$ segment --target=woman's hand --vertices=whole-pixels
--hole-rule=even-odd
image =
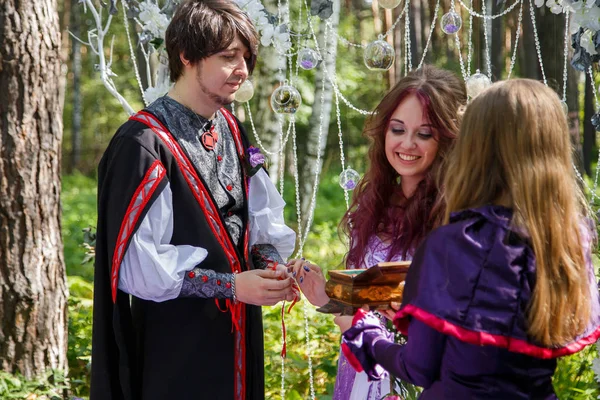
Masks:
[[[288,262],[287,265],[292,275],[298,283],[302,292],[311,304],[318,307],[324,306],[330,301],[325,291],[325,286],[326,280],[320,267],[303,259],[293,259]]]
[[[342,334],[352,327],[353,316],[343,316],[339,315],[334,318],[334,322],[340,329],[341,330]]]
[[[395,302],[391,302],[390,305],[390,309],[379,311],[382,315],[388,319],[388,320],[393,321],[394,318],[396,314],[400,307],[400,303]]]
[[[336,313],[336,317],[334,319],[334,323],[339,326],[340,330],[341,330],[342,334],[352,327],[353,323],[353,320],[355,316],[344,316],[337,314]],[[357,311],[357,313],[362,311],[363,312],[368,312],[369,310],[369,306],[367,305],[363,305],[360,310]]]

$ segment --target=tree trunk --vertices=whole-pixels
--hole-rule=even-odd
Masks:
[[[392,63],[391,67],[385,72],[387,79],[388,83],[388,87],[392,87],[395,85],[396,79],[395,63]],[[389,30],[393,24],[394,20],[393,15],[393,10],[387,9],[384,10],[385,24],[385,33]],[[394,35],[390,33],[385,40],[393,47],[395,47],[394,40]]]
[[[313,193],[313,186],[317,177],[322,169],[328,134],[332,105],[332,99],[333,89],[331,83],[327,78],[323,79],[325,67],[330,73],[334,73],[336,66],[337,40],[329,40],[327,51],[324,55],[324,59],[315,74],[315,93],[311,116],[308,123],[309,129],[306,145],[306,151],[303,164],[305,168],[301,168],[301,179],[300,183],[301,193],[302,215],[309,216],[309,209]],[[330,17],[333,32],[337,32],[340,15],[340,5],[338,1],[333,2],[333,13]],[[324,48],[324,37],[322,29],[319,33],[320,49]],[[322,127],[321,137],[319,141],[320,127]],[[317,158],[320,154],[320,162],[317,163]],[[306,217],[303,223],[306,228]]]
[[[536,15],[536,20],[544,68],[547,80],[548,86],[555,90],[562,99],[564,52],[564,14],[556,15],[550,12],[547,7],[541,7]]]
[[[540,68],[535,46],[533,26],[530,15],[529,4],[525,4],[523,12],[523,32],[520,39],[523,45],[519,45],[519,68],[520,76],[524,78],[528,78],[537,80],[541,78]],[[536,18],[536,22],[538,22],[538,18]]]
[[[65,369],[67,344],[67,291],[60,221],[60,167],[62,128],[62,100],[60,96],[60,34],[56,0],[34,0],[27,2],[3,0],[0,9],[0,131],[0,369],[11,372],[18,371],[29,377],[39,374],[48,368]]]
[[[411,53],[411,59],[413,68],[417,68],[420,58],[422,49],[421,42],[421,31],[422,29],[420,25],[421,18],[420,15],[421,14],[420,3],[419,1],[411,1],[409,9],[410,9],[409,21],[410,27]]]
[[[71,153],[71,160],[70,167],[71,171],[78,169],[81,157],[82,141],[82,133],[81,129],[82,111],[81,76],[82,67],[81,52],[81,43],[76,40],[72,40],[72,67],[73,79],[72,96],[73,106],[71,140],[72,146]],[[81,13],[79,9],[75,9],[70,16],[72,21],[71,30],[76,37],[80,37],[81,17]],[[81,7],[79,2],[73,2],[73,7]]]
[[[596,132],[591,122],[591,119],[594,114],[594,98],[592,90],[592,85],[595,83],[590,81],[589,74],[585,74],[584,116],[584,120],[583,125],[584,125],[583,142],[583,163],[586,174],[591,177],[593,176],[591,166],[594,161],[594,152],[596,148]]]
[[[260,48],[260,53],[259,62],[255,71],[255,78],[252,79],[254,85],[255,93],[251,102],[255,127],[262,144],[267,151],[274,152],[281,148],[280,135],[281,131],[278,116],[272,109],[270,103],[270,99],[273,92],[286,77],[286,58],[276,52],[272,45]],[[278,153],[273,154],[265,154],[268,160],[269,177],[276,184],[280,178],[279,166],[281,161]],[[264,1],[262,2],[268,9],[277,9],[277,4],[274,0]],[[283,116],[285,135],[290,116]],[[257,141],[249,130],[250,140],[255,144]],[[285,157],[285,150],[282,155]]]
[[[576,152],[576,166],[581,174],[589,174],[589,169],[591,169],[591,164],[588,163],[587,170],[585,166],[585,157],[584,152],[585,138],[582,144],[579,114],[580,107],[579,104],[579,91],[578,84],[580,76],[580,72],[571,67],[569,63],[567,65],[568,78],[567,83],[567,103],[569,112],[568,115],[569,127],[574,144],[574,148]],[[592,149],[595,148],[595,132],[592,127],[592,137],[593,145]],[[574,49],[570,48],[570,52],[568,58],[570,60]]]
[[[405,74],[404,55],[405,49],[403,23],[398,23],[394,31],[390,36],[394,37],[393,38],[393,44],[395,52],[395,58],[393,66],[394,74],[393,81],[394,83],[401,79]],[[402,11],[404,5],[400,5],[392,10],[392,18],[395,22]],[[392,85],[392,81],[391,76],[388,80],[390,88]],[[390,27],[385,28],[389,29]]]
[[[510,53],[510,47],[506,50],[504,40],[504,31],[506,24],[503,18],[497,18],[491,21],[491,56],[492,80],[495,81],[502,79],[502,75],[505,65],[505,55]],[[504,4],[500,4],[496,1],[492,1],[491,14],[498,14],[504,10]]]

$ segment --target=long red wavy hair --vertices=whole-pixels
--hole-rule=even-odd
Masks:
[[[391,240],[388,250],[387,260],[400,253],[405,258],[411,254],[426,235],[443,220],[445,208],[439,185],[443,178],[443,164],[459,131],[460,113],[466,104],[467,98],[464,83],[452,72],[426,65],[403,78],[389,91],[376,108],[374,113],[367,119],[363,133],[370,139],[369,158],[370,166],[354,191],[351,205],[340,223],[340,229],[350,238],[350,249],[346,257],[346,267],[364,268],[369,266],[362,265],[370,238],[374,235],[385,233]],[[388,162],[385,152],[385,138],[391,116],[403,100],[411,94],[415,94],[422,104],[425,116],[435,129],[435,138],[438,142],[438,152],[426,176],[419,184],[413,196],[405,199],[399,183],[399,175]],[[401,199],[393,198],[401,195]],[[396,206],[400,202],[402,206]]]

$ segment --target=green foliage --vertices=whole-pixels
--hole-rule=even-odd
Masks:
[[[96,225],[97,212],[96,208],[97,188],[95,179],[87,177],[79,173],[73,173],[75,174],[63,176],[62,185],[63,186],[61,199],[62,205],[62,228],[64,247],[65,260],[68,276],[79,276],[91,282],[93,278],[93,266],[91,262],[85,262],[87,249],[84,243],[85,229]]]
[[[54,371],[50,370],[45,375],[32,379],[27,379],[19,374],[11,374],[0,370],[0,398],[5,400],[12,399],[39,400],[60,400],[67,399],[67,393],[69,386],[69,381],[61,371]]]
[[[334,325],[332,316],[319,313],[305,300],[296,304],[288,315],[287,311],[290,304],[286,304],[285,322],[287,345],[287,356],[285,360],[285,375],[286,399],[307,399],[310,395],[307,347],[304,316],[304,306],[307,314],[309,340],[308,345],[311,350],[315,393],[317,399],[330,399],[333,392],[334,379],[337,369],[337,362],[339,351],[340,336],[339,329]],[[281,305],[271,307],[263,307],[263,311],[265,335],[265,365],[266,399],[278,398],[281,391],[281,360],[282,340]]]
[[[96,224],[96,183],[94,179],[78,174],[63,176],[63,235],[69,287],[69,326],[68,353],[71,393],[80,396],[86,396],[89,391],[89,366],[91,350],[92,306],[93,290],[92,282],[93,272],[91,264],[81,265],[81,261],[87,256],[84,245],[84,229]],[[322,178],[318,196],[313,227],[305,245],[304,256],[327,270],[341,268],[347,246],[338,236],[338,223],[344,213],[345,205],[343,192],[339,186],[337,174],[329,174]],[[331,399],[339,354],[340,333],[331,316],[318,313],[308,302],[306,308],[316,397],[322,400]],[[303,300],[288,313],[284,313],[287,333],[287,350],[285,383],[287,400],[307,398],[310,394]],[[560,359],[553,381],[558,397],[564,400],[579,400],[597,398],[600,393],[591,368],[591,362],[597,354],[596,348],[592,346],[578,354]],[[281,390],[281,359],[280,354],[282,347],[281,322],[281,306],[263,308],[265,335],[265,373],[267,398],[279,398]],[[21,393],[40,384],[25,383],[19,378],[0,374],[0,398],[20,398],[16,397],[4,397],[2,390],[8,393],[8,389]],[[287,202],[286,217],[287,221],[296,221],[294,202],[293,182],[286,182],[285,198]]]
[[[302,300],[288,314],[286,308],[285,319],[287,346],[287,357],[285,361],[285,375],[286,399],[305,399],[310,396],[309,369],[307,349],[311,350],[315,394],[316,398],[323,400],[331,399],[335,380],[341,335],[339,329],[333,322],[333,316],[319,313],[306,300]],[[337,227],[345,209],[344,193],[338,183],[337,175],[323,176],[318,194],[313,226],[307,239],[303,254],[308,259],[327,270],[340,268],[347,247],[339,238]],[[280,354],[282,347],[281,306],[263,308],[265,332],[265,356],[266,398],[278,398],[281,391],[281,359]],[[288,205],[286,209],[286,221],[296,221],[294,193],[291,189],[283,192]],[[309,341],[307,348],[305,323],[308,324]],[[292,182],[286,182],[286,187],[293,187]]]
[[[594,378],[594,373],[592,369],[592,361],[599,355],[596,346],[588,346],[581,352],[558,360],[558,365],[553,380],[554,388],[558,398],[562,400],[588,400],[597,399],[600,394],[598,384]]]
[[[81,277],[77,276],[68,276],[68,282],[70,295],[68,301],[68,313],[69,317],[68,326],[68,352],[69,374],[71,381],[71,389],[74,394],[78,395],[89,395],[91,355],[92,337],[93,295],[93,284]]]

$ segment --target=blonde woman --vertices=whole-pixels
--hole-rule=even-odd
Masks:
[[[600,309],[597,285],[591,261],[591,229],[584,199],[575,180],[567,122],[556,94],[539,82],[519,79],[497,83],[473,100],[467,109],[445,179],[446,225],[434,230],[417,250],[407,279],[403,303],[394,319],[396,326],[410,338],[405,346],[395,345],[371,313],[359,311],[350,327],[352,317],[338,317],[336,321],[344,332],[343,349],[356,368],[363,369],[373,379],[377,379],[385,369],[404,380],[425,388],[420,399],[556,399],[551,382],[558,357],[577,352],[600,338]]]

